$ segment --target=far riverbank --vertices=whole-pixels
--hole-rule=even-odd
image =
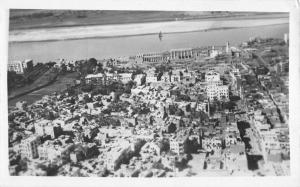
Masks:
[[[68,40],[75,39],[98,38],[105,38],[125,36],[130,36],[147,35],[156,34],[160,32],[165,33],[182,33],[187,32],[206,31],[222,29],[245,28],[282,24],[287,24],[290,20],[287,18],[276,18],[271,19],[248,19],[226,20],[198,20],[176,21],[165,22],[143,23],[127,24],[109,25],[87,26],[72,27],[54,28],[32,29],[21,30],[11,31],[9,34],[9,42],[32,42],[51,41]]]

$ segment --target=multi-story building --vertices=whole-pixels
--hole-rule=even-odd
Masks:
[[[213,58],[214,58],[221,54],[221,51],[213,49],[210,51],[210,57]]]
[[[180,137],[179,137],[175,139],[170,141],[170,151],[179,155],[179,154],[184,153],[184,148],[183,146],[184,142],[184,138]]]
[[[228,86],[224,85],[220,86],[214,85],[208,85],[207,88],[206,93],[207,91],[207,95],[209,99],[210,101],[211,99],[211,101],[215,99],[221,100],[222,99],[229,99],[229,91]]]
[[[97,74],[88,74],[85,78],[86,83],[89,84],[105,84],[106,77],[105,74],[99,73]]]
[[[143,74],[139,74],[135,75],[134,81],[136,82],[137,86],[140,86],[142,83],[142,79],[146,76]]]
[[[126,83],[127,83],[132,80],[132,73],[121,73],[119,74],[120,78],[120,81],[125,84]]]
[[[8,71],[13,71],[17,73],[18,74],[22,74],[24,73],[24,69],[23,64],[21,61],[12,61],[14,62],[9,62],[8,65]]]
[[[131,149],[131,145],[129,144],[125,144],[122,148],[120,147],[116,148],[109,152],[109,154],[107,156],[105,163],[106,168],[111,171],[115,171],[120,165],[122,162],[122,160],[126,155],[129,149],[130,151]]]
[[[218,100],[224,99],[228,99],[229,97],[229,90],[228,86],[222,84],[224,83],[220,80],[220,75],[218,72],[214,71],[208,71],[205,75],[206,89],[207,96],[209,100],[219,99]]]
[[[179,74],[172,74],[170,78],[171,82],[180,82],[181,80],[181,78]]]
[[[120,75],[115,72],[113,73],[105,73],[105,79],[103,81],[107,84],[114,82],[116,82],[120,81]]]
[[[48,120],[42,120],[44,121],[40,121],[36,123],[35,122],[34,128],[35,126],[35,133],[40,136],[49,135],[52,137],[50,138],[55,138],[59,136],[61,134],[62,130],[60,125],[56,124],[52,124],[52,122]]]
[[[170,81],[170,76],[168,72],[165,72],[161,77],[161,82],[170,82],[171,80]]]
[[[38,145],[42,144],[41,143],[40,138],[39,136],[30,136],[29,138],[22,140],[20,146],[20,150],[22,157],[25,157],[31,159],[38,158]]]
[[[213,136],[215,137],[204,137],[202,140],[202,148],[207,151],[209,152],[213,150],[221,150],[222,148],[222,141],[220,137],[219,137]]]
[[[207,72],[206,71],[205,78],[205,82],[209,84],[216,83],[220,83],[220,74],[218,72],[211,70]]]
[[[88,74],[85,78],[86,83],[89,84],[95,84],[100,85],[105,84],[109,84],[113,82],[116,82],[121,81],[122,83],[126,83],[132,80],[132,73],[103,73],[99,73],[97,74]]]
[[[17,73],[18,74],[22,74],[27,70],[32,70],[33,66],[33,61],[31,60],[25,60],[23,61],[12,61],[8,63],[8,71],[13,71]]]
[[[148,73],[146,77],[146,83],[149,83],[158,82],[158,75],[155,73]]]
[[[55,144],[55,141],[47,141],[42,144],[38,146],[38,154],[40,159],[42,159],[52,161],[59,159],[59,161],[68,160],[70,156],[70,149],[73,145],[74,144],[69,144],[63,145]]]

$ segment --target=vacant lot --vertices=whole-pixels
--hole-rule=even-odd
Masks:
[[[8,105],[11,106],[15,106],[15,104],[19,101],[27,101],[28,104],[31,104],[36,101],[41,99],[43,96],[48,95],[52,93],[57,91],[61,91],[67,88],[67,84],[71,82],[77,78],[79,73],[75,72],[74,73],[70,73],[65,75],[60,75],[54,83],[43,88],[30,93],[20,97],[8,101]]]

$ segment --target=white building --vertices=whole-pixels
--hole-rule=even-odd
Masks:
[[[61,145],[63,146],[52,144],[55,142],[51,141],[47,141],[43,144],[39,146],[38,147],[38,154],[40,159],[49,160],[49,161],[53,161],[56,159],[60,159],[66,157],[68,157],[69,153],[68,154],[69,148],[73,145]]]
[[[106,79],[104,74],[100,73],[96,74],[88,74],[85,78],[86,83],[88,84],[90,83],[103,84],[105,83],[105,79]]]
[[[11,61],[13,62],[9,62],[8,65],[8,71],[13,71],[17,73],[18,74],[23,74],[24,72],[25,67],[23,65],[22,61]]]
[[[120,75],[119,75],[116,73],[106,73],[105,76],[105,81],[111,83],[109,82],[120,81]]]
[[[126,143],[121,147],[119,147],[115,148],[107,154],[107,157],[105,161],[105,165],[108,170],[113,171],[119,167],[122,162],[122,158],[125,157],[127,151],[131,149],[131,146],[128,142],[126,145]]]
[[[181,81],[180,74],[178,73],[174,74],[172,74],[170,78],[171,80],[171,82],[180,82]]]
[[[222,140],[218,137],[206,137],[202,139],[202,148],[207,151],[209,152],[213,150],[221,150],[222,148]]]
[[[207,88],[207,96],[211,101],[215,99],[216,97],[218,100],[225,99],[229,99],[229,91],[228,86],[224,85],[222,86],[212,85],[208,85]]]
[[[210,57],[213,58],[214,58],[221,54],[221,51],[213,49],[213,50],[210,51]]]
[[[157,74],[153,73],[148,73],[146,77],[146,83],[151,83],[158,82],[158,79]]]
[[[136,81],[137,86],[140,86],[142,83],[142,79],[143,79],[145,75],[143,74],[137,74],[134,79],[135,83]]]
[[[121,73],[119,74],[120,78],[120,81],[125,84],[132,80],[132,73]]]
[[[205,82],[208,83],[219,82],[220,80],[220,74],[218,72],[211,70],[207,72],[206,71],[205,78]]]
[[[180,154],[184,152],[183,146],[184,140],[183,138],[177,138],[177,139],[170,141],[170,151],[179,155]]]
[[[39,121],[34,124],[35,129],[35,133],[40,136],[49,135],[52,137],[50,138],[55,138],[59,135],[61,128],[58,124],[51,124],[53,123],[49,120],[41,120],[43,121]]]
[[[223,99],[229,99],[229,90],[228,86],[224,85],[220,78],[220,74],[218,72],[214,71],[210,70],[212,71],[208,71],[205,75],[206,89],[207,96],[209,99],[210,100],[214,100],[215,98],[219,100]]]
[[[165,72],[161,77],[161,82],[166,82],[167,83],[171,81],[170,78],[170,76],[168,72]]]
[[[31,159],[38,158],[38,150],[37,148],[39,144],[40,146],[41,141],[39,136],[32,136],[28,138],[21,141],[20,147],[20,151],[22,156]]]

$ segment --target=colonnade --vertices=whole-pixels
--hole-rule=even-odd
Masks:
[[[175,59],[189,59],[193,57],[193,53],[191,49],[187,49],[189,50],[171,50],[170,53],[170,57],[172,60]]]

